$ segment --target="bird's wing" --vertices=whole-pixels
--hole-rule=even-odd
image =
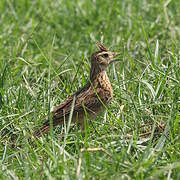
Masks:
[[[69,113],[71,109],[72,103],[75,95],[75,107],[76,107],[79,101],[79,99],[82,99],[84,95],[86,95],[88,92],[90,88],[90,83],[87,83],[86,86],[85,86],[72,95],[66,100],[59,105],[60,106],[55,107],[53,111],[52,110],[52,115],[54,116],[58,115],[59,118]]]
[[[84,115],[84,112],[85,108],[87,112],[92,114],[95,115],[96,115],[97,111],[97,109],[99,109],[101,105],[101,102],[99,101],[95,92],[91,90],[91,88],[86,91],[83,92],[76,96],[73,112],[73,114],[75,113],[79,113],[76,115],[83,113]],[[53,126],[59,125],[64,123],[64,119],[64,117],[69,115],[71,110],[72,106],[73,99],[75,95],[73,95],[59,106],[52,112],[53,114],[52,120]],[[34,132],[34,136],[36,137],[40,137],[42,133],[43,134],[48,132],[50,128],[50,123],[48,119],[38,130]],[[67,119],[65,119],[65,120],[69,120]],[[80,118],[79,120],[81,120]]]
[[[91,86],[86,87],[88,88],[83,89],[77,93],[76,93],[70,97],[65,101],[61,104],[55,108],[55,109],[52,113],[53,126],[55,126],[59,124],[63,124],[64,122],[64,117],[69,115],[72,107],[72,103],[75,95],[75,102],[73,111],[73,115],[75,113],[83,113],[84,115],[84,110],[85,110],[89,113],[96,116],[96,113],[101,109],[102,105],[102,104],[97,95],[97,91],[96,93],[92,87],[91,89]],[[50,127],[49,120],[47,120],[39,130],[35,131],[34,136],[38,137],[42,134],[40,133],[45,133],[49,131]],[[65,120],[67,120],[66,118]]]
[[[75,96],[75,102],[73,112],[83,112],[86,108],[86,111],[92,113],[96,113],[94,112],[101,104],[102,106],[101,102],[98,97],[96,92],[90,87],[85,90],[87,91],[80,92],[82,93],[72,95],[71,97],[59,106],[52,112],[53,114],[53,121],[55,121],[62,118],[63,117],[69,114],[71,110],[72,106],[72,104],[74,96]]]

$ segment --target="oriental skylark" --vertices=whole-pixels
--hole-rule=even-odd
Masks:
[[[94,118],[105,109],[106,105],[112,100],[113,96],[113,90],[106,71],[108,66],[115,61],[115,56],[118,54],[110,51],[101,44],[97,43],[99,50],[91,55],[91,63],[90,76],[89,80],[86,85],[76,92],[55,108],[52,112],[52,123],[53,127],[64,124],[65,121],[67,124],[71,110],[72,110],[72,103],[73,105],[72,122],[80,124],[82,130],[84,129],[85,117],[88,113],[88,118],[92,119]],[[38,130],[34,132],[34,136],[39,137],[43,134],[47,133],[50,129],[50,122],[48,119]]]

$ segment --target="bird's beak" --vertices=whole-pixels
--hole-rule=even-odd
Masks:
[[[120,60],[119,58],[118,60],[118,55],[119,57],[120,53],[114,52],[112,52],[112,57],[113,55],[112,59],[109,64],[116,62],[119,62]]]

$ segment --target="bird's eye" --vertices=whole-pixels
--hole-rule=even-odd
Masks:
[[[108,57],[108,54],[104,54],[103,57],[106,58]]]

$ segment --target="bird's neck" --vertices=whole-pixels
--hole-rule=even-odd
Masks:
[[[108,76],[106,72],[106,70],[104,70],[97,74],[92,82],[92,85],[95,90],[96,88],[96,92],[99,94],[100,98],[104,99],[103,95],[104,94],[106,94],[107,98],[109,99],[110,97],[110,100],[113,96],[113,90]],[[102,95],[102,91],[103,93]],[[105,99],[105,103],[106,101]],[[106,97],[105,98],[106,99]]]
[[[105,87],[103,86],[106,84],[111,84],[109,80],[109,78],[107,74],[106,70],[104,70],[100,72],[93,76],[92,80],[91,81],[94,87],[99,86]]]
[[[101,74],[106,73],[106,70],[99,69],[101,68],[97,66],[98,67],[92,66],[90,72],[90,79],[91,83],[95,78],[96,80],[97,76],[99,76]]]

